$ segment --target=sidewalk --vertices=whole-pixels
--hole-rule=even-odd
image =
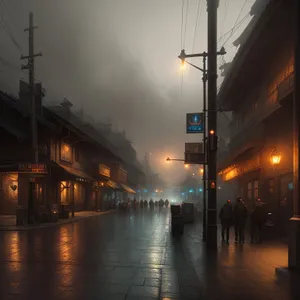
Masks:
[[[21,225],[17,226],[16,223],[16,216],[14,215],[8,215],[2,216],[0,214],[0,231],[24,231],[50,227],[59,226],[63,224],[71,223],[76,222],[80,220],[94,217],[113,212],[115,210],[108,210],[110,211],[101,212],[85,211],[79,212],[75,212],[75,216],[74,217],[70,217],[67,219],[60,219],[56,222],[53,222],[41,223],[37,225]]]
[[[205,246],[202,249],[202,228],[201,224],[186,225],[184,237],[181,242],[185,256],[188,260],[180,272],[181,266],[179,265],[179,275],[182,274],[189,264],[193,268],[199,280],[202,299],[242,300],[285,300],[300,299],[300,276],[288,272],[287,276],[282,276],[283,272],[278,272],[278,269],[287,267],[288,263],[288,250],[287,245],[279,242],[268,242],[258,245],[247,243],[243,245],[234,243],[233,234],[229,245],[219,243],[217,251],[206,251]],[[190,287],[186,292],[187,294],[196,294],[198,287]],[[186,278],[182,276],[178,283],[183,286],[180,281],[186,282]]]

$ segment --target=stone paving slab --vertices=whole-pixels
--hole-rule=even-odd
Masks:
[[[167,209],[153,211],[143,209],[136,212],[117,212],[79,222],[43,229],[27,231],[0,231],[0,278],[6,279],[0,281],[0,300],[11,299],[15,300],[28,299],[58,300],[69,299],[148,300],[152,299],[167,300],[219,300],[249,300],[299,300],[296,295],[300,285],[299,279],[286,279],[282,281],[275,273],[276,268],[287,265],[287,247],[281,244],[252,245],[247,243],[243,245],[235,245],[232,241],[229,246],[220,244],[216,252],[207,251],[201,240],[201,222],[186,226],[184,236],[174,240],[170,234],[170,216]]]
[[[50,227],[59,226],[65,224],[77,222],[77,221],[94,217],[99,216],[105,214],[111,213],[115,210],[111,210],[103,212],[84,211],[80,212],[76,212],[74,217],[71,217],[67,219],[60,219],[56,222],[52,222],[42,223],[35,225],[15,225],[16,223],[16,216],[12,215],[13,216],[1,216],[0,214],[0,231],[24,231]]]

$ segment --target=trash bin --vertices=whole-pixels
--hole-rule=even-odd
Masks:
[[[28,224],[28,209],[23,206],[17,206],[16,213],[16,225],[24,225]]]
[[[182,204],[182,213],[184,217],[184,222],[187,223],[193,223],[194,221],[194,203],[190,202],[186,202]]]
[[[171,205],[171,231],[173,236],[178,235],[176,236],[181,235],[183,234],[184,226],[184,217],[181,213],[181,206],[179,205]]]
[[[179,205],[171,205],[171,214],[173,215],[177,215],[181,213],[181,206]]]
[[[178,214],[176,215],[172,215],[171,228],[172,234],[173,236],[177,235],[182,235],[184,230],[184,216],[182,214]]]

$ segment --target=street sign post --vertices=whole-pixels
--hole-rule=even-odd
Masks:
[[[205,163],[205,157],[204,153],[185,153],[185,164],[190,164],[188,165],[197,164],[195,165],[199,164],[204,165]]]
[[[194,165],[201,164],[205,164],[205,155],[203,151],[203,143],[185,143],[185,164]]]
[[[204,114],[202,113],[187,113],[186,116],[186,132],[187,134],[194,133],[203,133],[204,131]]]
[[[205,152],[202,150],[204,150],[203,143],[185,143],[185,153],[201,153]]]

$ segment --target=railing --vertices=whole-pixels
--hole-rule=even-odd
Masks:
[[[281,101],[283,99],[289,94],[293,91],[294,83],[294,72],[289,75],[278,85],[277,90],[278,90],[277,101]]]

